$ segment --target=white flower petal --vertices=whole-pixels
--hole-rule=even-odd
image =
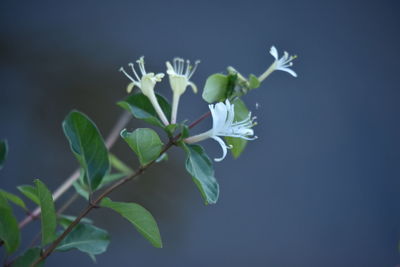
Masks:
[[[275,46],[271,46],[270,50],[270,54],[277,60],[278,60],[278,54],[277,50]]]
[[[277,69],[285,72],[288,72],[290,74],[294,77],[297,77],[297,74],[292,70],[288,68],[281,68]]]
[[[210,137],[219,143],[223,151],[223,154],[221,158],[214,158],[215,161],[218,162],[222,161],[226,156],[227,154],[227,148],[228,148],[224,142],[221,138],[217,136],[212,136],[214,137]]]

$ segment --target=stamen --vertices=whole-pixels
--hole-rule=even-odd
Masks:
[[[119,70],[119,71],[124,73],[126,77],[127,76],[132,82],[135,82],[135,80],[125,71],[123,67],[122,66]]]
[[[186,62],[187,66],[186,67],[186,71],[184,76],[189,77],[189,73],[191,68],[190,64],[190,60],[187,60]]]
[[[195,64],[188,77],[188,79],[190,79],[192,75],[193,75],[196,70],[198,65],[200,62],[200,60],[196,60],[195,63]]]
[[[138,81],[139,83],[140,81],[140,79],[136,71],[135,72],[134,64],[132,63],[127,64],[130,66],[134,74]]]
[[[139,60],[137,60],[137,62],[138,64],[141,72],[143,76],[147,74],[146,73],[144,66],[144,56],[142,56],[142,58],[141,56]]]

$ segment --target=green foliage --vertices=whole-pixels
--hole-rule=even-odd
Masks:
[[[108,172],[110,168],[110,164],[107,149],[101,136],[95,124],[85,115],[77,111],[72,111],[66,118],[63,123],[64,132],[70,144],[71,149],[76,157],[85,173],[85,181],[91,190],[96,190],[101,183],[103,178]]]
[[[126,219],[133,224],[138,231],[140,233],[148,240],[149,240],[154,247],[161,248],[162,246],[162,242],[159,230],[156,222],[154,218],[149,211],[140,205],[135,203],[114,202],[109,199],[110,198],[106,198],[101,202],[101,206],[109,208],[117,212]]]
[[[30,266],[40,257],[41,253],[41,249],[36,247],[37,248],[32,248],[28,250],[22,255],[16,259],[12,265],[14,267],[26,267]],[[43,261],[36,265],[38,267],[43,266],[44,262]]]
[[[141,93],[128,96],[125,100],[118,102],[118,105],[124,109],[132,113],[135,118],[143,120],[153,125],[158,126],[163,128],[165,127],[159,118],[153,106],[148,98]],[[171,106],[165,98],[158,94],[156,94],[157,99],[160,106],[167,118],[171,118]]]
[[[110,240],[108,232],[103,229],[101,229],[90,224],[83,223],[79,223],[65,238],[59,245],[56,250],[59,251],[67,251],[73,249],[77,249],[83,252],[88,254],[92,259],[96,255],[100,254],[106,251],[109,244]]]
[[[258,88],[261,84],[261,83],[255,75],[251,74],[249,76],[248,83],[249,89],[254,89]]]
[[[238,158],[245,148],[247,143],[247,140],[241,138],[235,137],[225,137],[226,142],[230,145],[232,146],[231,152],[234,158]],[[249,113],[249,112],[245,104],[241,99],[237,98],[232,102],[234,105],[234,111],[235,115],[234,117],[234,121],[241,121],[247,118]]]
[[[154,130],[147,128],[139,128],[132,132],[128,132],[125,128],[121,133],[121,137],[127,142],[131,149],[135,152],[139,159],[141,165],[144,166],[149,163],[158,158],[163,147],[163,144],[160,139],[158,135]]]
[[[54,204],[51,192],[48,189],[45,184],[40,181],[41,180],[36,179],[35,182],[38,197],[41,210],[41,225],[42,241],[42,245],[46,245],[52,242],[56,238],[55,232],[57,223],[56,220],[56,216]]]
[[[0,190],[0,194],[2,194],[4,198],[25,210],[27,210],[26,206],[23,200],[17,196],[11,193],[5,191],[1,189]]]
[[[186,165],[186,169],[191,175],[194,181],[201,193],[206,205],[209,204],[214,204],[217,202],[219,194],[219,186],[214,176],[214,172],[211,160],[209,158],[202,147],[198,145],[181,144],[187,153]]]
[[[22,185],[17,187],[17,189],[26,197],[31,200],[36,204],[39,205],[39,200],[37,195],[37,191],[35,187],[30,185]]]
[[[8,144],[7,140],[0,140],[0,170],[2,169],[5,161],[7,157],[8,151]]]
[[[14,215],[11,208],[3,194],[0,194],[0,240],[3,240],[8,253],[14,252],[18,247],[20,243],[20,233],[17,220]]]
[[[218,73],[217,73],[208,77],[205,84],[203,91],[202,96],[205,101],[209,103],[219,102],[225,100],[227,92],[229,81],[228,77],[229,76]]]

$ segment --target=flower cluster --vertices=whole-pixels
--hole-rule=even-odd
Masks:
[[[154,93],[154,88],[157,82],[161,82],[164,75],[163,73],[154,74],[153,72],[147,73],[144,66],[144,58],[142,57],[137,61],[141,75],[140,77],[136,71],[133,63],[129,63],[135,78],[130,75],[121,67],[120,71],[124,73],[131,81],[128,87],[128,93],[130,93],[133,87],[137,87],[148,97],[164,125],[175,124],[177,121],[177,115],[180,97],[185,93],[187,87],[191,87],[194,93],[197,93],[197,86],[190,80],[195,72],[200,61],[195,61],[194,65],[191,65],[190,61],[179,58],[173,58],[172,63],[168,60],[166,63],[167,70],[166,71],[169,77],[169,81],[173,94],[171,118],[168,120],[161,108]],[[213,126],[210,130],[200,134],[189,137],[184,140],[187,143],[196,143],[211,138],[217,141],[222,147],[223,153],[222,158],[216,158],[215,161],[220,161],[225,158],[227,151],[231,146],[226,145],[221,137],[232,137],[241,138],[247,140],[253,140],[257,138],[252,128],[255,124],[255,116],[253,119],[250,112],[245,120],[237,121],[234,120],[235,116],[234,105],[230,103],[229,99],[225,99],[227,101],[209,105],[213,121]],[[293,64],[292,62],[297,56],[291,56],[285,51],[283,56],[279,58],[277,49],[273,45],[270,49],[270,54],[276,59],[265,72],[257,78],[261,82],[277,69],[286,72],[297,78],[297,74],[290,68]]]

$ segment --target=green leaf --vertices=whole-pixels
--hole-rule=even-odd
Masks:
[[[39,205],[39,200],[37,195],[37,191],[35,187],[30,185],[22,185],[17,187],[18,190],[29,199],[33,201],[35,204]]]
[[[12,202],[18,206],[24,209],[25,210],[27,210],[27,208],[23,200],[17,196],[11,193],[5,191],[1,189],[0,190],[0,194],[2,194],[4,198],[5,198]]]
[[[132,113],[135,118],[143,120],[153,125],[162,127],[163,128],[165,127],[159,118],[155,110],[150,101],[146,96],[141,93],[137,93],[139,94],[134,94],[129,96],[124,100],[117,103],[120,107]],[[167,118],[171,118],[171,106],[165,98],[158,94],[156,94],[157,99],[160,106]]]
[[[12,210],[3,194],[0,194],[0,238],[5,244],[8,253],[14,252],[18,247],[20,243],[20,231],[18,226],[18,222],[13,213]]]
[[[250,74],[249,77],[248,81],[249,83],[249,88],[251,89],[255,89],[259,87],[261,83],[260,82],[256,76],[252,74]]]
[[[8,152],[8,144],[7,140],[0,140],[0,171],[3,168],[5,160],[6,160]]]
[[[214,172],[210,158],[207,155],[202,147],[198,145],[183,145],[183,146],[187,153],[186,165],[186,169],[191,175],[194,181],[201,193],[206,205],[209,204],[214,204],[217,202],[219,194],[219,186],[214,176]]]
[[[77,249],[83,252],[88,254],[93,258],[94,255],[100,254],[106,251],[110,241],[109,234],[104,230],[96,227],[90,224],[80,223],[65,237],[65,238],[56,249],[58,251],[67,251],[73,249]]]
[[[228,85],[229,81],[228,76],[219,73],[211,75],[207,78],[205,86],[202,95],[203,99],[209,103],[219,102],[224,100],[227,94]]]
[[[109,198],[105,198],[101,203],[101,206],[109,208],[117,212],[118,213],[134,225],[137,230],[148,240],[149,240],[154,247],[161,248],[162,246],[162,242],[159,230],[156,222],[150,212],[140,205],[135,203],[112,202]]]
[[[26,267],[30,266],[40,257],[41,253],[41,249],[36,247],[37,248],[32,248],[28,250],[21,256],[16,259],[12,265],[14,267]],[[44,262],[43,261],[36,265],[38,267],[43,266]]]
[[[247,144],[247,140],[241,138],[235,137],[225,137],[227,144],[232,146],[231,152],[234,158],[238,158],[240,155],[244,150]],[[235,115],[234,117],[234,121],[241,121],[247,118],[249,113],[249,111],[246,106],[244,102],[241,99],[237,98],[236,100],[232,102],[234,105],[234,111]]]
[[[50,243],[54,240],[56,236],[55,232],[57,223],[55,209],[53,200],[51,192],[48,189],[45,184],[37,179],[33,182],[35,182],[38,197],[41,210],[41,225],[42,241],[42,245],[46,245]]]
[[[123,162],[114,155],[110,153],[109,156],[110,162],[112,167],[117,170],[121,172],[122,173],[126,174],[130,174],[134,172],[134,171]]]
[[[158,135],[154,130],[147,128],[139,128],[132,132],[128,132],[125,128],[121,133],[121,137],[127,142],[131,149],[135,152],[139,159],[141,165],[143,166],[149,163],[158,158],[163,147],[163,144],[160,139]]]
[[[72,111],[66,118],[63,123],[64,132],[68,140],[69,140],[71,149],[85,172],[85,176],[86,182],[92,190],[96,190],[100,184],[103,178],[108,172],[110,168],[110,164],[107,149],[101,136],[95,124],[85,115],[77,111]]]
[[[76,216],[64,215],[59,215],[58,218],[58,224],[62,226],[65,230],[77,217]],[[85,217],[81,219],[80,223],[92,224],[94,222],[90,219]]]

